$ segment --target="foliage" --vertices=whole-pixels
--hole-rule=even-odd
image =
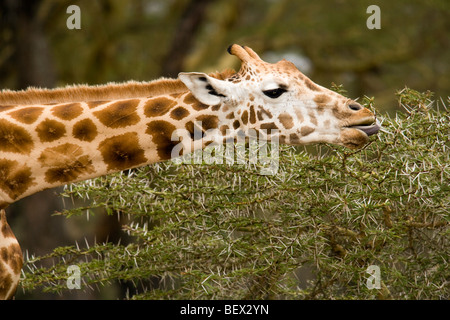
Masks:
[[[21,285],[25,291],[39,290],[61,292],[66,291],[67,266],[75,264],[81,268],[83,289],[124,284],[131,288],[126,297],[133,299],[359,299],[385,298],[406,299],[448,299],[449,221],[450,168],[449,153],[450,116],[443,102],[432,106],[429,93],[422,93],[406,88],[398,92],[398,98],[407,111],[391,116],[378,116],[384,128],[366,147],[357,151],[326,145],[304,149],[280,145],[279,167],[277,175],[260,175],[257,165],[197,164],[179,164],[167,162],[70,185],[63,196],[90,199],[90,205],[63,212],[68,216],[94,212],[96,208],[106,208],[109,213],[122,215],[129,220],[122,226],[131,237],[127,243],[97,243],[86,247],[72,246],[58,248],[47,256],[29,258],[24,267],[25,275]],[[381,289],[368,289],[366,269],[371,265],[379,266],[381,273]],[[365,97],[362,103],[371,108],[374,99]],[[54,264],[50,267],[42,266],[48,259]]]

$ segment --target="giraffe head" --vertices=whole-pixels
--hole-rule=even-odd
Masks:
[[[237,45],[233,45],[228,48],[228,52],[238,57],[242,63],[240,71],[225,80],[216,79],[203,73],[181,73],[179,77],[197,99],[202,103],[215,106],[222,111],[219,120],[219,128],[222,136],[231,137],[241,132],[248,135],[250,131],[259,133],[264,139],[269,140],[277,136],[280,142],[295,145],[301,145],[313,143],[330,143],[345,146],[351,148],[359,148],[365,145],[369,140],[369,135],[376,134],[380,128],[373,113],[356,102],[328,89],[314,83],[297,69],[293,63],[283,60],[273,64],[265,62],[250,48]]]

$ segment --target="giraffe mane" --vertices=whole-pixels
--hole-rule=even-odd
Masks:
[[[0,91],[0,104],[5,105],[20,105],[43,104],[65,103],[87,101],[115,100],[133,98],[148,97],[166,94],[175,94],[185,92],[189,89],[178,79],[161,78],[156,80],[145,82],[131,81],[120,83],[110,83],[103,85],[71,85],[59,88],[49,89],[31,87],[25,90],[16,91],[7,89]],[[211,76],[222,80],[227,78],[236,73],[232,70],[225,70],[225,71],[208,74]]]

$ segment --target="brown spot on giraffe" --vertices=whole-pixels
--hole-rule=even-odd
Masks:
[[[189,105],[192,106],[193,109],[198,111],[203,110],[209,108],[209,105],[206,105],[200,102],[194,97],[192,93],[188,93],[184,99],[184,103]]]
[[[312,110],[310,110],[308,114],[310,118],[311,123],[316,126],[318,125],[317,117],[316,116]]]
[[[16,107],[15,105],[0,105],[0,112],[6,111],[12,109]]]
[[[229,127],[227,125],[223,125],[220,127],[220,131],[223,136],[226,136],[227,132],[228,129],[229,131]]]
[[[292,117],[287,113],[283,113],[278,116],[278,119],[281,123],[286,129],[291,129],[294,125],[294,123]]]
[[[315,131],[315,129],[308,126],[303,126],[300,131],[300,132],[302,136],[306,136],[310,134]]]
[[[0,210],[0,227],[1,225],[0,234],[1,232],[0,236],[1,236],[4,238],[15,238],[14,234],[13,233],[6,220],[6,215],[5,210],[1,209]]]
[[[189,115],[189,114],[188,110],[183,107],[178,107],[174,109],[173,109],[170,114],[170,117],[175,120],[180,120],[184,118]]]
[[[279,138],[279,143],[283,143],[281,144],[287,143],[287,137],[284,135],[280,135]]]
[[[24,164],[20,164],[17,160],[0,159],[0,189],[6,193],[11,199],[16,199],[28,190],[28,188],[34,184],[34,178],[32,177],[31,168]]]
[[[300,139],[298,135],[293,133],[294,134],[290,134],[289,139],[290,143],[293,144],[299,143]]]
[[[260,125],[260,128],[266,130],[268,134],[272,134],[276,132],[273,132],[279,129],[278,128],[275,124],[276,123],[271,122],[269,123],[264,123]]]
[[[144,107],[144,112],[147,117],[152,118],[150,117],[155,117],[163,115],[166,113],[176,105],[176,101],[174,100],[169,99],[165,97],[161,97],[159,98],[149,99],[146,103]]]
[[[1,262],[0,264],[0,279],[2,283],[1,282],[0,289],[0,299],[4,300],[5,299],[10,299],[9,291],[13,286],[14,281],[13,280],[10,273],[5,268]]]
[[[71,181],[75,181],[79,178],[95,171],[93,166],[92,161],[88,155],[84,155],[81,147],[74,144],[67,143],[56,147],[45,149],[37,160],[42,164],[43,167],[50,167],[45,174],[45,180],[49,183],[66,183]]]
[[[244,125],[247,125],[249,116],[248,117],[248,112],[246,109],[242,114],[241,118]]]
[[[261,106],[258,106],[257,116],[260,121],[262,121],[264,120],[264,116],[263,115],[267,116],[268,119],[271,119],[273,116],[271,112],[265,109],[265,108],[260,105]]]
[[[305,78],[305,76],[301,73],[299,72],[297,75],[297,79],[303,81]]]
[[[57,117],[63,120],[71,120],[81,115],[83,111],[83,109],[80,104],[81,103],[69,103],[71,104],[66,104],[53,107],[52,110],[52,114]]]
[[[109,171],[116,170],[123,170],[133,168],[148,161],[144,154],[144,150],[140,147],[139,143],[138,134],[134,132],[129,132],[103,140],[99,145],[98,149],[101,153],[104,161]]]
[[[32,138],[28,131],[23,128],[4,119],[0,119],[0,151],[26,154],[30,153],[34,145]]]
[[[130,100],[125,100],[119,101],[108,106],[105,109],[93,112],[94,115],[99,119],[101,123],[108,127],[113,128],[122,128],[139,123],[140,117],[136,114],[137,107],[140,101],[139,99],[132,99]]]
[[[191,121],[190,121],[185,124],[185,127],[187,131],[188,131],[192,140],[195,140],[197,138],[194,134],[195,130],[194,129],[194,123]],[[201,134],[200,137],[201,139]]]
[[[51,142],[59,139],[65,135],[66,133],[65,125],[55,120],[49,119],[47,119],[42,122],[36,127],[36,132],[38,133],[39,139],[43,142]]]
[[[340,108],[340,102],[338,101],[336,101],[334,105],[332,107],[332,112],[334,117],[341,120],[345,119],[349,117],[351,113],[350,111],[341,111]]]
[[[4,210],[0,210],[0,238],[6,239],[9,238],[9,244],[4,244],[0,249],[0,299],[12,299],[15,293],[17,287],[17,283],[23,263],[23,255],[20,247],[6,220],[6,215]]]
[[[255,124],[256,122],[256,115],[255,110],[253,105],[251,105],[250,108],[250,115],[249,119],[251,124]]]
[[[318,106],[323,106],[330,102],[331,100],[330,96],[326,94],[318,94],[313,98],[314,102],[316,102]]]
[[[90,109],[95,108],[101,105],[103,105],[108,102],[106,101],[88,101],[86,102],[88,106]]]
[[[10,112],[9,115],[16,120],[26,124],[31,124],[35,122],[42,113],[43,112],[43,108],[39,107],[28,107],[26,108],[22,108],[16,111]]]
[[[226,119],[234,119],[235,117],[234,112],[230,112],[226,117]]]
[[[317,111],[321,114],[326,110],[332,108],[331,102],[332,100],[330,96],[325,94],[319,94],[315,96],[313,100],[317,105]]]
[[[185,124],[186,131],[187,129],[188,133],[189,131],[190,137],[193,141],[198,140],[203,138],[203,128],[198,126],[201,123],[197,122],[190,121]]]
[[[218,124],[219,121],[217,116],[213,115],[201,115],[196,118],[196,121],[201,122],[202,127],[203,131],[208,131],[206,130],[217,128]]]
[[[0,259],[5,263],[12,269],[14,273],[19,274],[22,266],[21,259],[22,261],[22,252],[19,245],[16,243],[12,243],[7,247],[2,247],[0,250]]]
[[[304,117],[301,111],[299,110],[295,110],[295,115],[296,113],[297,119],[298,119],[300,123],[304,122]]]
[[[162,160],[166,160],[170,159],[173,147],[178,144],[178,141],[172,141],[171,137],[173,132],[176,128],[174,125],[166,121],[160,120],[156,120],[148,123],[146,133],[152,136],[152,141],[156,146],[158,156]]]
[[[94,140],[98,133],[97,128],[91,119],[85,119],[78,121],[73,127],[72,135],[77,139],[84,141],[90,142],[90,141]]]
[[[321,91],[321,88],[309,79],[305,77],[304,80],[303,80],[307,88],[313,91]]]

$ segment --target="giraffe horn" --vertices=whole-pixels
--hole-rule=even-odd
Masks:
[[[261,60],[261,59],[257,53],[250,48],[246,46],[244,46],[244,48],[251,57],[252,58],[256,60],[262,61]]]
[[[231,54],[237,56],[242,62],[247,63],[254,60],[261,61],[260,57],[250,48],[245,46],[241,46],[236,44],[232,44],[234,45],[229,46],[227,50],[229,54]]]

